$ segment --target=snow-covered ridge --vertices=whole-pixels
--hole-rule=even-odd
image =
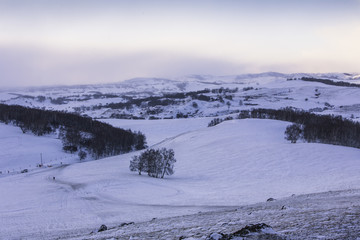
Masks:
[[[208,75],[195,74],[169,78],[143,77],[134,78],[114,83],[97,84],[69,85],[47,86],[41,87],[21,88],[5,89],[0,89],[0,91],[15,91],[13,92],[22,91],[27,91],[31,92],[38,91],[48,91],[60,89],[90,89],[90,88],[94,90],[104,88],[115,88],[132,85],[152,84],[154,83],[162,85],[167,83],[190,82],[229,83],[241,82],[243,80],[271,78],[291,78],[295,77],[299,78],[304,77],[323,78],[335,80],[343,80],[343,81],[360,79],[360,74],[356,73],[287,73],[289,74],[274,72],[265,72],[261,73],[246,74],[232,75],[226,75],[222,76]]]

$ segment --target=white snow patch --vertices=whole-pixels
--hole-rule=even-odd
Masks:
[[[73,162],[79,158],[73,154],[68,154],[62,151],[62,144],[61,140],[57,138],[56,134],[52,134],[43,136],[36,136],[31,133],[23,133],[20,128],[9,124],[0,123],[0,170],[3,174],[8,173],[17,173],[24,169],[31,169],[36,168],[36,165],[41,164],[41,158],[44,165],[52,165],[61,163],[68,163]]]

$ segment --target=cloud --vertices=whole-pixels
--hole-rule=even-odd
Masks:
[[[359,48],[353,50],[351,57],[349,51],[344,51],[343,55],[338,58],[330,55],[338,52],[328,53],[330,45],[334,48],[336,41],[333,39],[329,46],[305,54],[300,58],[283,61],[276,61],[275,55],[273,61],[256,61],[244,59],[240,61],[232,61],[216,58],[205,57],[160,51],[153,51],[133,53],[121,53],[87,52],[66,52],[52,51],[36,48],[0,47],[0,87],[42,86],[44,85],[106,83],[116,82],[136,77],[173,77],[191,74],[229,75],[245,73],[253,73],[271,71],[275,71],[288,73],[295,72],[358,72],[360,68],[359,61],[353,59],[359,55]],[[339,40],[342,47],[346,42],[346,37],[342,35]]]
[[[196,73],[221,75],[245,72],[251,69],[251,65],[247,64],[237,64],[225,61],[198,57],[194,56],[189,56],[160,52],[147,52],[128,54],[118,54],[108,55],[101,53],[82,52],[66,53],[53,52],[37,49],[11,49],[7,48],[0,48],[0,71],[1,87],[10,87],[44,85],[72,84],[103,83],[115,82],[135,77],[169,77]]]

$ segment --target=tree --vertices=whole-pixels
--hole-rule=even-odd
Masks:
[[[226,104],[228,108],[228,112],[229,111],[231,104],[228,100],[226,103]]]
[[[146,143],[146,136],[142,133],[139,131],[136,133],[135,140],[135,144],[134,142],[135,148],[136,150],[140,150],[145,148],[146,146],[147,148]]]
[[[302,132],[302,128],[300,124],[292,124],[287,127],[285,133],[285,139],[291,141],[291,143],[296,143],[297,141],[301,136]]]
[[[80,150],[78,154],[80,161],[84,160],[86,158],[87,154],[85,151],[81,150]]]
[[[141,175],[142,170],[143,172],[144,166],[144,161],[140,161],[140,157],[138,156],[134,156],[130,162],[130,170],[133,171],[138,171],[139,175]]]
[[[165,174],[168,175],[172,175],[174,172],[174,164],[176,161],[175,157],[174,159],[175,154],[173,149],[171,149],[167,150],[166,148],[162,148],[160,151],[160,152],[162,156],[162,173],[161,178],[163,178]]]
[[[170,149],[163,148],[161,149],[149,149],[140,154],[140,156],[134,156],[130,162],[130,171],[137,171],[140,176],[142,172],[147,172],[149,176],[157,178],[164,178],[165,175],[172,175],[174,172],[174,163],[176,162],[174,150]]]
[[[77,146],[71,145],[65,145],[64,144],[63,149],[65,152],[75,153],[77,150],[78,152],[78,150]]]

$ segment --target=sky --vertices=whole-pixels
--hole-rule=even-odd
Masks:
[[[45,85],[100,83],[116,82],[136,77],[171,77],[195,74],[227,75],[276,71],[285,73],[300,72],[360,72],[360,0],[185,0],[51,0],[0,0],[0,87],[34,86]]]

